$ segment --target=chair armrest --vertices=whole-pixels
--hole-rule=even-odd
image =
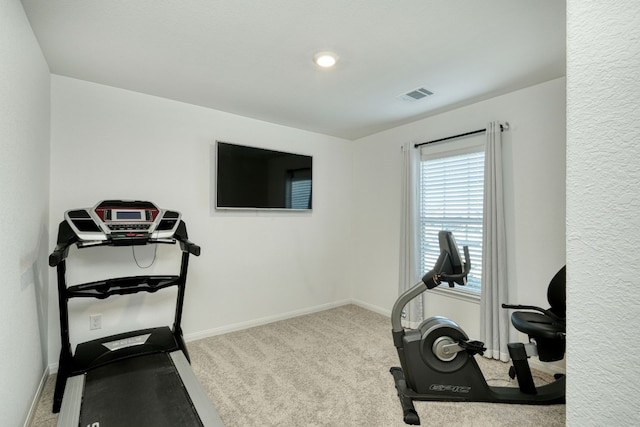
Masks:
[[[565,320],[558,316],[549,310],[545,309],[536,306],[522,305],[503,304],[501,306],[505,309],[529,310],[537,311],[544,314],[549,317],[555,321],[560,321]]]

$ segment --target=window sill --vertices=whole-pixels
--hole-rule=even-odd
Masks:
[[[449,288],[447,284],[444,284],[440,286],[431,290],[431,292],[440,295],[450,298],[478,304],[480,303],[481,295],[478,293],[457,288]]]

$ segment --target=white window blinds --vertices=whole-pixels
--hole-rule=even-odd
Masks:
[[[468,279],[467,289],[479,293],[481,289],[482,237],[484,178],[484,134],[479,137],[468,138],[460,142],[450,142],[433,147],[426,146],[421,148],[420,181],[420,256],[423,274],[432,268],[439,255],[438,232],[444,230],[452,231],[461,251],[463,246],[469,246],[472,267]]]

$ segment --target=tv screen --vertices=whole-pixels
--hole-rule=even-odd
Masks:
[[[277,151],[217,141],[216,155],[216,209],[269,209],[308,210],[312,209],[312,156]]]

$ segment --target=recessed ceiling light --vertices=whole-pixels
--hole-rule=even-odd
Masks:
[[[314,62],[319,66],[323,68],[328,68],[333,67],[336,63],[338,58],[337,55],[331,52],[320,52],[314,55]]]

